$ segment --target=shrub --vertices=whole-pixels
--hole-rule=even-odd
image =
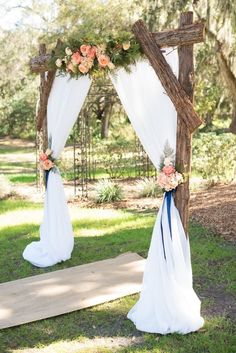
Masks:
[[[227,182],[231,181],[235,178],[236,166],[236,136],[230,133],[226,133],[218,135],[215,133],[202,133],[193,138],[193,159],[192,163],[193,171],[200,175],[204,178],[214,183],[221,182]]]
[[[122,199],[123,197],[123,192],[120,186],[112,181],[108,179],[104,179],[100,181],[97,184],[95,188],[96,196],[95,198],[97,203],[111,202],[118,201]]]
[[[160,187],[159,187],[155,178],[145,178],[137,182],[137,186],[140,198],[141,197],[157,197],[161,195],[162,195],[162,191]]]

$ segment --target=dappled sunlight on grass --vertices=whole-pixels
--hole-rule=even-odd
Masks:
[[[131,228],[149,226],[153,224],[153,215],[139,215],[126,212],[120,210],[108,209],[92,209],[76,208],[73,206],[69,208],[71,218],[76,236],[96,236],[111,233],[117,230],[121,230],[127,228]],[[27,202],[23,201],[10,200],[8,201],[4,201],[0,207],[1,214],[0,217],[0,229],[9,226],[14,227],[14,226],[34,223],[39,225],[42,221],[43,215],[43,205],[41,204]]]
[[[34,224],[40,224],[42,220],[43,211],[40,209],[21,209],[23,210],[18,209],[18,210],[10,212],[0,215],[0,228],[3,228],[10,224],[12,228],[12,226],[28,224],[36,223]]]
[[[78,220],[83,219],[84,222],[88,219],[101,220],[108,218],[106,219],[123,219],[126,213],[120,210],[111,209],[93,208],[81,208],[80,209],[78,205],[73,205],[69,204],[69,212],[72,220]]]
[[[74,222],[74,226],[75,236],[100,236],[106,234],[106,235],[111,234],[117,231],[121,231],[126,229],[149,228],[153,225],[154,221],[153,217],[147,216],[142,216],[138,218],[134,216],[130,215],[124,214],[124,218],[123,218],[121,223],[119,219],[114,220],[104,219],[100,221],[91,221],[91,219],[86,219],[82,221]]]

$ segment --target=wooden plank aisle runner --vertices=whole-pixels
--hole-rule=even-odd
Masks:
[[[81,309],[86,308],[139,292],[141,288],[141,284],[144,270],[145,260],[136,253],[126,253],[115,258],[110,259],[43,274],[0,284],[0,329],[6,328],[75,311]]]

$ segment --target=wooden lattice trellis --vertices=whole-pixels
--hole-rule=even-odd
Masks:
[[[181,14],[179,28],[177,29],[154,33],[149,32],[144,23],[140,20],[133,25],[133,32],[150,62],[163,86],[166,92],[172,101],[178,114],[177,138],[176,153],[176,163],[178,168],[185,176],[185,182],[178,187],[175,198],[176,205],[179,211],[185,231],[188,232],[189,206],[189,175],[191,168],[191,138],[192,134],[201,124],[201,120],[195,111],[193,105],[194,79],[193,52],[193,44],[204,41],[204,22],[193,23],[193,12],[186,12]],[[53,80],[55,76],[55,71],[48,71],[47,64],[52,54],[46,52],[46,46],[40,45],[40,55],[30,61],[31,70],[40,74],[41,83],[40,86],[40,96],[39,107],[36,119],[37,130],[43,134],[43,144],[45,148],[47,141],[46,112],[48,99]],[[173,46],[178,46],[179,60],[179,79],[177,79],[165,59],[161,51],[160,47],[170,47]],[[60,46],[60,41],[56,44]],[[49,73],[45,74],[46,70]]]

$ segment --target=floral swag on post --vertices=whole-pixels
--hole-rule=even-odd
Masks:
[[[163,251],[163,255],[166,261],[166,254],[164,238],[163,229],[163,214],[165,205],[166,203],[167,215],[168,223],[170,236],[172,241],[172,233],[171,210],[171,202],[173,202],[173,193],[180,184],[184,182],[184,178],[182,174],[177,171],[174,166],[175,162],[175,157],[174,150],[172,149],[167,141],[164,147],[164,152],[161,158],[160,167],[160,173],[157,180],[158,183],[165,193],[164,195],[164,199],[161,212],[160,225],[161,223],[161,235]]]
[[[48,148],[47,150],[39,155],[39,163],[40,167],[44,172],[45,187],[47,188],[47,185],[49,173],[51,171],[57,172],[57,168],[55,164],[55,161],[56,159],[52,157],[53,151],[52,152],[51,148]],[[49,142],[49,143],[51,147],[51,139],[50,137]]]

